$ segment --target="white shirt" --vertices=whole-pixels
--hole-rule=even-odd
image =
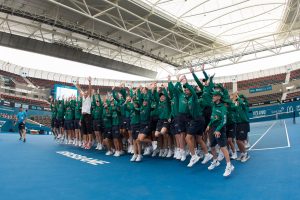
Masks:
[[[83,96],[82,107],[82,114],[84,113],[91,114],[91,97],[84,98]]]

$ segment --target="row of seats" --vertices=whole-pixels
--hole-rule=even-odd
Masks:
[[[263,102],[274,101],[278,101],[278,100],[280,101],[282,97],[282,93],[274,93],[272,94],[264,95],[252,97],[249,97],[248,100],[250,104],[258,103]]]
[[[51,88],[56,84],[61,84],[71,86],[74,84],[62,82],[51,80],[42,79],[38,78],[31,77],[27,77],[27,78],[33,85],[43,88]]]
[[[290,78],[291,82],[293,80],[300,79],[300,69],[296,69],[298,70],[291,71]]]
[[[35,116],[30,116],[31,119],[36,122],[45,126],[50,127],[51,127],[51,120],[50,116],[45,116],[37,115],[33,115]]]
[[[237,86],[238,84],[238,89],[239,91],[244,90],[251,88],[254,88],[269,85],[283,83],[285,82],[286,74],[287,73],[281,73],[283,74],[278,74],[264,77],[252,79],[240,81],[238,81]]]
[[[2,99],[14,102],[22,103],[32,105],[40,106],[45,107],[49,107],[49,104],[47,102],[40,100],[30,98],[22,97],[15,96],[7,94],[2,94],[0,95],[1,99]]]
[[[296,91],[298,92],[294,92],[287,94],[286,100],[287,99],[292,99],[296,97],[300,97],[300,91]]]
[[[19,83],[28,85],[27,84],[27,83],[24,79],[24,78],[19,75],[12,73],[6,71],[0,70],[0,75],[7,77],[12,78],[18,82]]]

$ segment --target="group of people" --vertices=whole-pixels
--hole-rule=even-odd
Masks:
[[[97,93],[93,93],[90,76],[88,91],[83,91],[77,81],[76,85],[80,94],[80,98],[70,98],[66,100],[51,100],[52,126],[55,137],[58,141],[89,149],[95,144],[97,150],[107,149],[106,155],[120,156],[125,153],[125,147],[127,152],[133,154],[130,161],[139,163],[145,155],[149,155],[169,158],[173,157],[178,160],[185,161],[188,155],[192,156],[187,167],[191,167],[201,159],[203,159],[201,163],[205,164],[212,160],[207,170],[211,170],[220,165],[220,161],[225,158],[226,162],[225,177],[230,175],[234,169],[231,158],[245,163],[250,157],[246,147],[249,130],[250,131],[248,114],[249,110],[247,98],[243,94],[234,93],[229,95],[228,90],[221,84],[214,84],[213,80],[214,76],[209,77],[202,66],[202,71],[205,77],[202,81],[197,77],[192,68],[190,70],[197,85],[190,85],[185,75],[177,76],[177,82],[173,83],[169,75],[167,84],[159,85],[155,82],[148,86],[130,87],[125,87],[125,84],[121,84],[118,91],[113,87],[110,95],[102,97]],[[240,153],[238,157],[236,145]]]

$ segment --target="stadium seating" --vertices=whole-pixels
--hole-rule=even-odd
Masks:
[[[288,94],[287,95],[286,99],[292,99],[296,97],[300,97],[300,91],[295,91],[297,92],[293,92]]]
[[[12,73],[6,71],[0,70],[0,75],[7,77],[12,78],[19,83],[24,84],[28,85],[27,84],[27,82],[19,75]]]
[[[245,90],[250,88],[254,88],[268,85],[284,83],[285,82],[286,74],[287,73],[280,73],[282,74],[278,74],[264,77],[252,79],[240,81],[238,81],[238,90]]]
[[[45,107],[49,107],[49,104],[45,101],[40,100],[31,98],[27,98],[15,96],[7,94],[2,94],[0,95],[2,99],[14,102],[23,103],[33,105]]]
[[[45,126],[50,127],[51,127],[51,120],[50,116],[45,116],[37,115],[33,115],[35,116],[30,116],[31,119],[36,122]]]
[[[73,84],[69,83],[67,83],[56,81],[43,79],[31,77],[27,77],[28,80],[36,86],[40,87],[41,88],[54,88],[52,87],[56,84],[61,84],[71,86],[73,86]]]
[[[225,88],[228,90],[232,91],[233,89],[233,83],[231,82],[228,82],[224,83]]]
[[[300,79],[300,69],[296,69],[298,70],[291,71],[290,78],[291,82],[293,80]]]
[[[258,103],[261,102],[276,101],[280,101],[282,96],[282,95],[281,91],[280,93],[275,93],[266,95],[262,95],[253,97],[249,97],[248,100],[250,104]]]

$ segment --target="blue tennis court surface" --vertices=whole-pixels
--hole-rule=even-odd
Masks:
[[[38,199],[70,199],[74,200],[95,199],[197,199],[300,199],[300,175],[299,171],[300,165],[300,137],[299,124],[294,125],[291,119],[251,124],[250,136],[251,148],[250,152],[251,158],[247,163],[233,162],[235,169],[231,177],[227,178],[222,177],[225,167],[224,160],[220,167],[213,171],[207,171],[208,165],[202,165],[198,163],[192,168],[187,168],[188,160],[184,163],[171,159],[165,159],[145,157],[142,163],[129,163],[130,156],[125,156],[118,158],[107,156],[102,152],[94,150],[85,150],[65,145],[57,145],[51,136],[28,136],[28,141],[25,145],[18,140],[18,134],[0,134],[0,199],[4,200],[27,199],[33,200]],[[88,159],[82,161],[74,159],[83,156],[95,159],[99,162],[106,161],[97,165],[90,164]],[[67,151],[73,153],[73,158],[56,152]]]

